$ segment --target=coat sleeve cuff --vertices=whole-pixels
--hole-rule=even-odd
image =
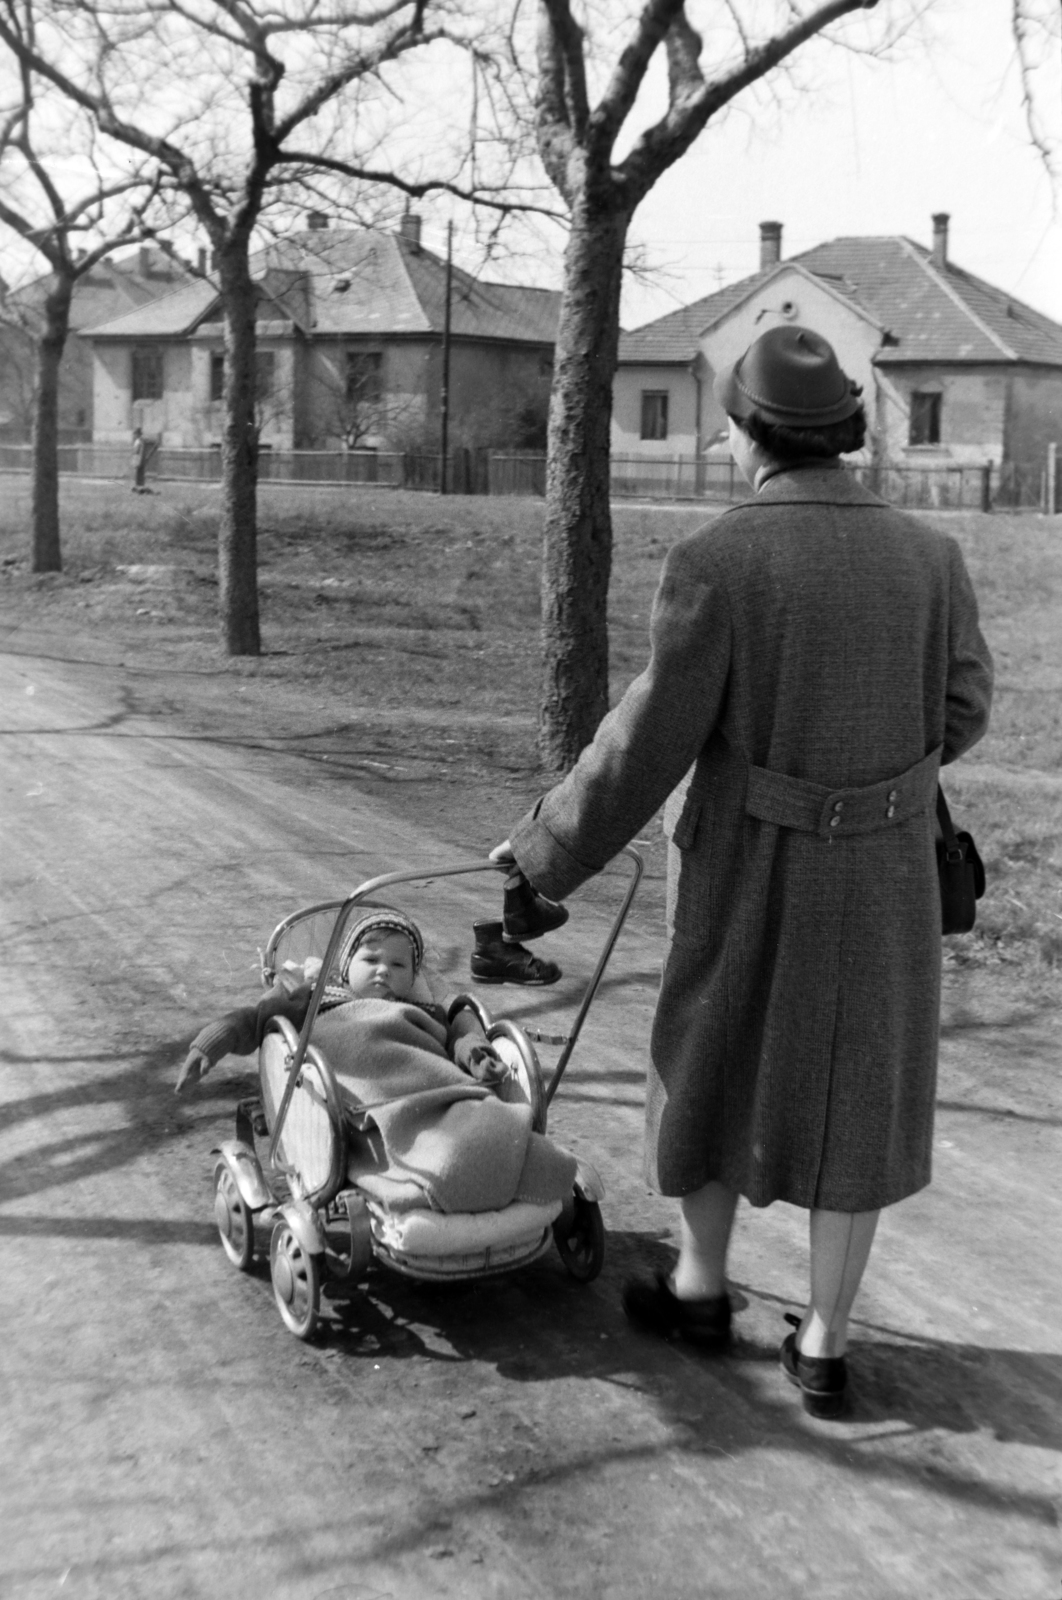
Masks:
[[[519,867],[540,894],[555,900],[563,899],[602,868],[578,860],[556,837],[539,814],[543,805],[540,801],[511,831],[509,841]]]

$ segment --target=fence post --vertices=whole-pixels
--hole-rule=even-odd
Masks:
[[[1048,445],[1047,458],[1047,501],[1046,510],[1051,516],[1058,513],[1058,448],[1057,443],[1051,441]]]
[[[981,469],[981,511],[986,513],[992,510],[991,477],[992,473],[992,463],[988,462]]]

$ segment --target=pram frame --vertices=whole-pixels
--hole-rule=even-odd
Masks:
[[[536,1260],[555,1242],[568,1271],[580,1281],[590,1281],[600,1269],[605,1247],[599,1204],[605,1190],[590,1164],[580,1161],[573,1190],[552,1224],[545,1224],[541,1238],[517,1249],[499,1244],[502,1260],[490,1261],[491,1246],[486,1246],[484,1261],[465,1270],[400,1259],[373,1235],[364,1198],[335,1171],[324,1187],[308,1190],[298,1169],[280,1157],[280,1143],[289,1108],[305,1064],[321,1076],[329,1116],[344,1162],[347,1141],[337,1087],[330,1065],[309,1038],[352,911],[368,897],[394,885],[487,871],[508,872],[507,864],[487,861],[383,874],[362,883],[344,900],[326,901],[302,908],[276,926],[261,957],[264,982],[276,978],[275,957],[286,930],[318,912],[337,911],[303,1025],[298,1031],[282,1017],[271,1021],[266,1035],[279,1035],[287,1058],[284,1087],[271,1127],[266,1176],[256,1154],[249,1102],[237,1109],[237,1137],[215,1148],[215,1216],[225,1253],[236,1268],[247,1271],[253,1260],[255,1219],[274,1218],[269,1261],[276,1302],[287,1327],[301,1339],[311,1338],[317,1326],[322,1267],[327,1266],[326,1217],[338,1204],[346,1206],[349,1229],[349,1256],[336,1272],[334,1260],[329,1275],[333,1281],[356,1283],[373,1256],[405,1277],[435,1282],[498,1276]],[[641,855],[627,847],[632,874],[569,1033],[556,1041],[564,1046],[547,1088],[543,1089],[533,1047],[519,1025],[502,1018],[490,1025],[488,1037],[522,1038],[524,1065],[534,1066],[532,1104],[538,1106],[544,1132],[546,1111],[563,1076],[644,872]],[[450,1010],[467,1005],[485,1019],[487,1014],[475,996],[459,995]],[[287,1200],[275,1187],[277,1180],[291,1192]]]
[[[509,864],[491,861],[462,863],[429,870],[415,869],[380,875],[361,884],[343,901],[325,901],[292,914],[275,927],[262,958],[263,976],[266,980],[276,976],[270,961],[284,933],[295,922],[317,911],[338,907],[336,920],[314,987],[273,1129],[268,1158],[270,1166],[276,1165],[277,1149],[283,1126],[331,970],[353,909],[370,895],[405,882],[431,882],[438,878],[488,871],[508,873]],[[545,1091],[546,1106],[550,1105],[565,1071],[615,945],[624,924],[644,870],[643,857],[629,845],[619,852],[632,863],[631,877],[557,1063]]]

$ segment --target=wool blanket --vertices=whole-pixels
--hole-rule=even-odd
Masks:
[[[473,1081],[446,1055],[446,1028],[414,1003],[381,999],[355,999],[318,1014],[311,1040],[323,1053],[336,1078],[354,1134],[349,1169],[350,1179],[398,1210],[427,1205],[446,1213],[500,1210],[516,1199],[542,1205],[564,1198],[571,1191],[576,1171],[575,1157],[532,1129],[529,1105],[502,1101],[488,1088]]]

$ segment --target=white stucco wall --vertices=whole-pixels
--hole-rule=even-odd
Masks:
[[[631,455],[653,459],[694,456],[698,448],[697,423],[697,384],[689,366],[661,365],[633,365],[619,367],[614,380],[611,449],[614,456]],[[668,438],[661,440],[642,440],[641,435],[641,414],[642,394],[647,391],[665,392],[669,395],[668,416]]]
[[[989,462],[997,465],[1004,459],[1009,373],[999,368],[949,370],[929,365],[885,369],[883,376],[899,397],[900,407],[890,406],[884,430],[884,452],[889,460],[910,465],[982,464]],[[909,435],[911,396],[918,391],[941,394],[941,439],[938,445],[910,446]]]

